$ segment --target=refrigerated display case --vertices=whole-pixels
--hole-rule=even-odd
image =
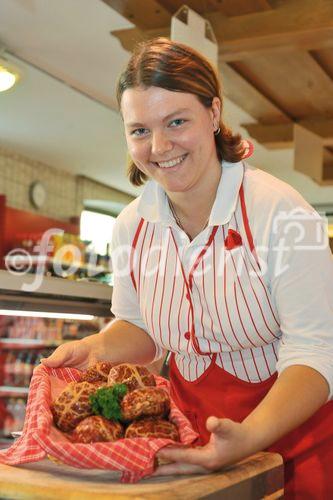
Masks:
[[[24,419],[26,399],[33,368],[39,364],[40,358],[48,355],[59,345],[74,339],[79,339],[99,331],[111,318],[110,308],[112,293],[112,287],[106,284],[83,281],[69,281],[59,278],[43,276],[39,283],[37,275],[15,275],[6,271],[0,271],[0,443],[7,446],[13,432],[21,430]]]

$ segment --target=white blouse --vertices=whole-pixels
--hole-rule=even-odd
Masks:
[[[235,163],[223,162],[221,178],[207,228],[191,241],[174,221],[163,189],[153,181],[147,182],[143,194],[124,209],[117,219],[112,237],[114,281],[112,311],[116,318],[128,321],[147,331],[156,344],[156,358],[160,357],[163,349],[175,352],[175,361],[184,378],[193,381],[202,375],[214,359],[218,365],[236,377],[247,382],[256,383],[264,380],[277,370],[279,374],[289,365],[302,364],[314,368],[324,376],[330,385],[330,398],[333,390],[333,262],[323,221],[313,209],[293,188],[263,171],[250,167],[243,162]]]

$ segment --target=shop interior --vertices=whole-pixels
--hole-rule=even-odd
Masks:
[[[117,77],[126,63],[135,42],[158,35],[171,36],[172,19],[187,23],[189,16],[188,8],[207,21],[206,32],[196,38],[205,37],[217,46],[217,62],[225,91],[224,121],[254,144],[254,153],[248,162],[291,184],[327,221],[327,229],[333,251],[333,38],[325,28],[324,13],[318,5],[315,16],[307,16],[308,2],[300,14],[300,1],[267,0],[208,2],[187,0],[185,10],[179,0],[147,0],[143,2],[122,2],[111,0],[58,1],[31,0],[25,1],[1,0],[0,5],[0,71],[10,70],[18,79],[13,87],[0,93],[0,407],[0,440],[7,446],[15,432],[22,431],[29,384],[34,367],[58,345],[96,332],[111,318],[110,307],[112,296],[111,237],[115,217],[142,191],[130,184],[126,176],[127,151],[114,93]],[[42,285],[35,285],[36,276],[42,277]]]

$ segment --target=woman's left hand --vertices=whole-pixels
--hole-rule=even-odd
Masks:
[[[183,448],[174,446],[164,448],[158,452],[157,457],[165,460],[169,460],[173,463],[158,466],[153,475],[193,474],[198,473],[208,473],[220,469],[224,466],[232,464],[253,453],[251,449],[251,432],[247,425],[243,423],[238,423],[226,418],[221,419],[214,417],[209,417],[206,424],[208,431],[212,433],[209,441],[204,447]]]

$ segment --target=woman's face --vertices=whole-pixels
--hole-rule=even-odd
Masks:
[[[150,177],[154,179],[168,192],[185,192],[197,187],[206,180],[213,168],[220,169],[214,138],[214,130],[218,127],[220,114],[220,102],[218,98],[214,98],[211,109],[205,108],[194,94],[170,91],[157,87],[150,87],[146,89],[139,87],[131,89],[127,89],[122,96],[121,107],[129,153],[134,162],[139,169]]]

